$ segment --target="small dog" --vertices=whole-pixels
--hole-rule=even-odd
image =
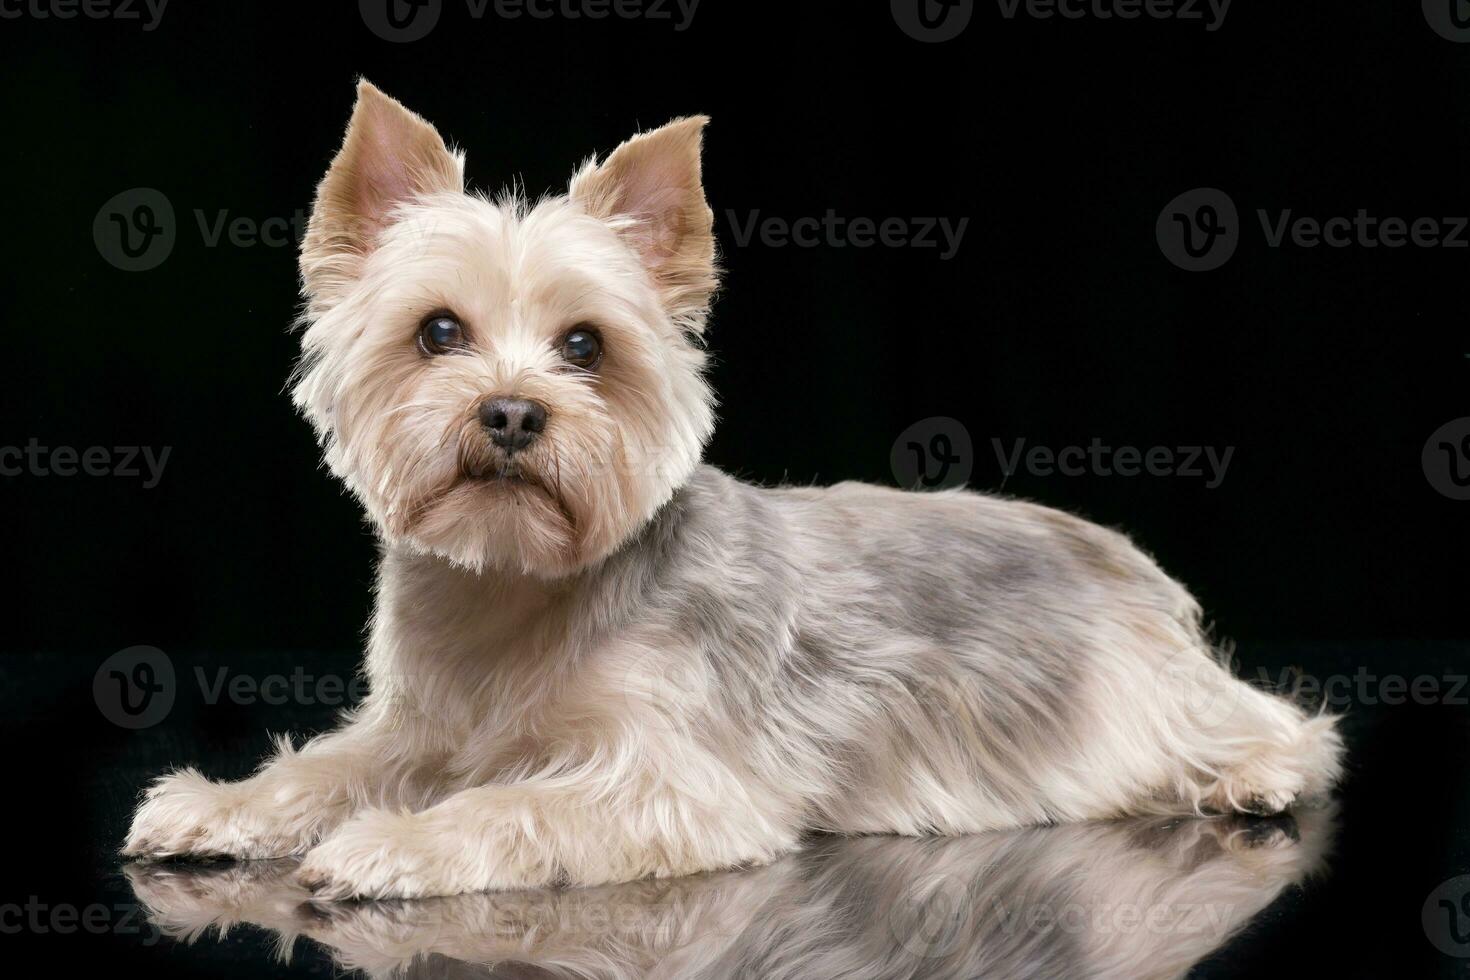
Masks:
[[[701,183],[702,117],[678,119],[581,166],[565,194],[530,205],[516,195],[492,201],[465,193],[462,161],[430,124],[364,81],[342,146],[319,188],[301,254],[306,323],[292,397],[318,433],[327,463],[363,504],[383,545],[365,669],[372,691],[339,729],[294,749],[289,742],[251,778],[221,785],[188,768],[157,780],[137,811],[123,854],[137,856],[303,857],[297,875],[323,898],[427,896],[559,884],[590,885],[771,862],[810,833],[948,835],[1149,812],[1278,811],[1335,783],[1343,749],[1333,721],[1236,680],[1205,639],[1196,601],[1122,535],[1048,508],[971,492],[910,493],[850,483],[828,488],[754,488],[700,463],[715,418],[701,341],[717,274],[712,218]]]

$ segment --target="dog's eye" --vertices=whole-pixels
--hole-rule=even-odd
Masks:
[[[464,333],[462,325],[452,317],[441,314],[429,317],[422,325],[418,342],[421,350],[427,355],[437,355],[464,346]]]
[[[596,333],[587,329],[575,329],[566,335],[562,342],[561,355],[566,362],[575,366],[590,369],[599,364],[602,354],[601,343]]]

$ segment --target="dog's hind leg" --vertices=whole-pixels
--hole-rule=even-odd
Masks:
[[[1206,649],[1188,650],[1171,661],[1158,683],[1164,735],[1181,758],[1180,799],[1198,809],[1210,812],[1279,813],[1297,801],[1324,795],[1341,775],[1343,745],[1334,717],[1323,714],[1313,715],[1284,698],[1254,687],[1237,678]]]

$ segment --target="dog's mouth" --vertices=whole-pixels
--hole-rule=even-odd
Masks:
[[[556,509],[570,525],[575,523],[561,491],[559,473],[555,471],[545,475],[539,468],[530,466],[515,456],[502,456],[492,459],[464,459],[461,464],[459,478],[454,485],[460,487],[483,488],[491,492],[507,493],[519,504],[528,493],[542,497]]]
[[[544,493],[555,501],[562,500],[560,470],[556,456],[551,456],[552,466],[539,458],[532,460],[524,453],[509,454],[497,452],[493,454],[462,454],[459,463],[458,483],[512,489],[527,489]]]
[[[530,496],[539,497],[559,511],[569,524],[573,523],[571,510],[563,499],[555,480],[549,481],[531,468],[519,464],[513,460],[478,463],[465,461],[455,476],[441,485],[412,509],[409,527],[417,526],[436,508],[452,498],[466,494],[485,493],[504,495],[517,505],[527,502]]]
[[[456,466],[403,512],[402,531],[411,534],[426,526],[446,526],[461,517],[471,519],[483,508],[491,508],[504,519],[514,520],[514,511],[522,511],[525,522],[557,524],[569,540],[577,536],[576,511],[563,492],[559,454],[550,446],[529,451],[507,452],[488,443],[476,420],[448,437],[459,439]]]
[[[539,478],[526,470],[513,460],[508,462],[487,464],[466,464],[461,469],[461,478],[464,482],[534,487],[543,490],[547,489]]]

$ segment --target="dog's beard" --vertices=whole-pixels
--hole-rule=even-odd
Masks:
[[[609,555],[654,514],[698,463],[697,449],[678,446],[676,432],[621,422],[593,401],[549,400],[552,421],[530,446],[510,454],[493,443],[474,412],[463,410],[436,414],[410,402],[413,411],[388,409],[381,413],[395,424],[375,432],[378,453],[358,449],[347,459],[361,462],[353,481],[385,539],[470,569],[522,573],[545,579],[560,579]]]
[[[563,477],[567,470],[554,442],[547,438],[512,454],[493,444],[477,424],[468,423],[450,431],[448,438],[453,444],[454,465],[406,510],[404,536],[457,563],[476,568],[499,566],[540,574],[557,574],[578,563],[578,509]]]
[[[495,445],[477,431],[459,436],[457,451],[457,473],[450,483],[449,490],[460,484],[480,485],[497,492],[516,494],[525,491],[539,491],[564,509],[561,481],[561,461],[555,447],[542,440],[542,444],[512,453]]]

